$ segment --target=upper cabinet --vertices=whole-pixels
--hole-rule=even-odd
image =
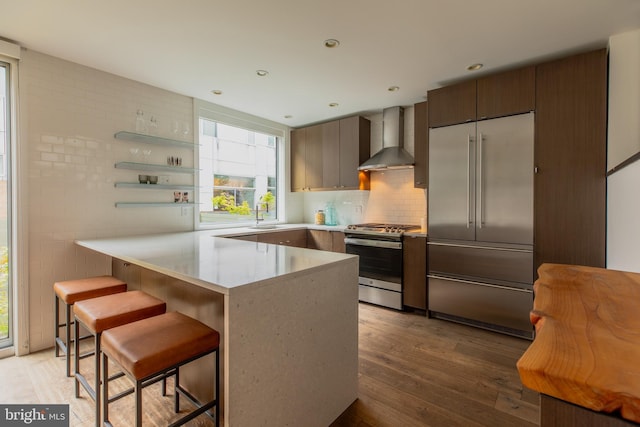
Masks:
[[[429,127],[440,127],[472,121],[476,120],[476,81],[472,80],[429,91],[427,96],[429,104]]]
[[[314,186],[318,188],[337,188],[340,184],[340,121],[333,121],[322,125],[324,130],[323,135],[321,159],[322,161],[322,170],[323,176],[322,185]]]
[[[439,127],[474,121],[487,119],[522,113],[535,110],[535,67],[532,66],[500,73],[436,89],[428,92],[429,110],[429,127]]]
[[[414,188],[427,188],[428,184],[428,139],[429,135],[428,124],[428,102],[425,101],[414,105],[414,157],[415,161],[414,170]]]
[[[334,189],[354,189],[369,190],[368,176],[366,172],[360,172],[356,169],[370,157],[370,121],[360,116],[354,116],[339,120],[339,131],[340,147],[338,160],[340,165],[339,170],[340,181],[337,186],[333,186]]]
[[[484,77],[477,80],[477,119],[482,120],[522,113],[535,110],[535,66],[529,66],[529,67],[518,69]]]
[[[360,116],[355,116],[298,129],[291,130],[291,191],[369,189],[366,173],[357,171],[358,166],[369,157],[370,137],[370,121]]]
[[[290,136],[290,144],[291,166],[290,172],[291,176],[291,191],[301,191],[306,189],[306,129],[302,128],[303,129],[292,129]]]
[[[302,191],[322,187],[323,179],[323,171],[322,167],[323,163],[323,125],[316,125],[305,128],[291,130],[291,185],[292,191]]]

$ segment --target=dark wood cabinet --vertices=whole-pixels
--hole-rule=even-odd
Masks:
[[[323,144],[323,137],[324,129],[322,125],[316,125],[307,128],[306,131],[305,164],[305,182],[307,188],[318,188],[322,186],[323,180],[322,160]]]
[[[352,189],[369,190],[369,184],[368,176],[362,177],[368,173],[362,172],[358,172],[357,168],[370,157],[370,121],[360,115],[339,120],[340,130],[340,148],[339,152],[340,168],[340,189]]]
[[[618,413],[612,414],[604,412],[597,412],[553,397],[542,393],[540,395],[540,427],[547,427],[585,426],[612,427],[637,427],[638,424],[628,420],[623,419]]]
[[[403,305],[422,310],[426,310],[427,306],[427,246],[425,237],[417,236],[404,236],[403,241]]]
[[[429,127],[442,127],[472,121],[488,119],[533,111],[535,107],[535,66],[530,66],[514,70],[507,71],[433,90],[428,92],[429,110],[428,108]]]
[[[250,234],[248,235],[232,236],[231,238],[238,240],[242,240],[246,241],[257,242],[258,240],[257,234]]]
[[[337,188],[340,184],[340,162],[341,160],[339,156],[341,142],[340,139],[340,121],[335,121],[323,124],[322,171],[323,169],[323,179],[321,187],[324,188]]]
[[[290,167],[291,183],[291,191],[303,191],[306,187],[306,129],[304,128],[292,130],[290,136],[290,153],[291,163]]]
[[[319,230],[309,229],[307,232],[307,248],[312,249],[344,253],[346,252],[344,241],[345,236],[343,232],[326,230]]]
[[[322,187],[323,181],[322,157],[323,147],[323,134],[324,128],[320,125],[316,125],[305,128],[297,129],[291,131],[291,187],[292,191],[302,191]]]
[[[481,78],[477,80],[477,119],[481,120],[528,112],[535,110],[535,66],[527,67],[500,73]]]
[[[298,230],[290,230],[273,232],[261,233],[257,234],[257,241],[261,243],[268,243],[282,245],[305,248],[307,247],[307,229],[300,229]]]
[[[574,264],[601,267],[605,267],[606,221],[606,128],[607,106],[607,55],[604,49],[539,65],[536,69],[536,108],[534,161],[536,173],[534,178],[535,222],[534,235],[536,268],[544,262]]]
[[[462,123],[476,120],[476,97],[477,91],[476,84],[476,80],[472,80],[444,87],[429,91],[427,96],[429,104],[428,115],[429,127],[439,127]]]
[[[291,131],[291,191],[359,189],[368,191],[369,187],[368,175],[357,170],[358,166],[369,158],[370,142],[370,121],[360,116],[355,116]]]
[[[328,251],[332,251],[332,241],[331,234],[329,231],[309,229],[307,232],[307,248],[312,249]]]
[[[415,161],[414,170],[414,188],[427,188],[428,184],[428,140],[429,136],[428,111],[428,102],[425,101],[414,105],[414,157]]]
[[[332,241],[332,251],[335,252],[342,253],[346,253],[345,237],[345,233],[343,232],[335,231],[331,231]]]

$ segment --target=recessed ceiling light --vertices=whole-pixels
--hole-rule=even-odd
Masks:
[[[215,95],[221,95],[222,93],[222,91],[220,90],[212,90],[211,93]]]
[[[293,117],[292,115],[285,115],[284,117],[285,119],[289,119]]]
[[[258,70],[257,69],[256,74],[259,76],[263,77],[268,75],[269,73],[268,71],[264,70]]]
[[[388,91],[393,92],[397,91],[399,90],[399,86],[392,86],[388,88]]]
[[[334,48],[338,47],[340,43],[338,40],[334,39],[328,39],[324,41],[324,46],[328,48]]]
[[[476,64],[469,65],[467,68],[468,71],[473,71],[480,70],[483,66],[483,64],[481,63],[474,63]]]
[[[340,104],[334,102],[332,103],[331,104],[330,102],[329,107],[336,107]]]

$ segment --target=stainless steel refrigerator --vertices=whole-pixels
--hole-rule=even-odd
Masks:
[[[428,248],[428,308],[430,316],[465,323],[514,335],[531,338],[534,333],[528,317],[533,303],[533,188],[534,113],[429,129]]]

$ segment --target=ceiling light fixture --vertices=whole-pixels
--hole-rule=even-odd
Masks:
[[[264,70],[257,70],[256,73],[258,76],[263,77],[268,75],[269,73],[268,71]]]
[[[332,103],[331,104],[330,102],[329,107],[336,107],[340,104],[334,102]]]
[[[220,90],[212,90],[211,93],[215,95],[221,95],[223,92]]]
[[[399,90],[399,86],[392,86],[388,88],[388,91],[391,92],[395,92]]]
[[[328,39],[324,41],[324,46],[328,48],[335,48],[339,46],[340,44],[341,43],[337,40],[335,39]]]
[[[480,70],[483,66],[483,64],[481,63],[474,63],[476,64],[469,65],[467,68],[468,71],[475,71]]]
[[[292,115],[285,115],[284,117],[285,119],[289,119],[293,117]]]

